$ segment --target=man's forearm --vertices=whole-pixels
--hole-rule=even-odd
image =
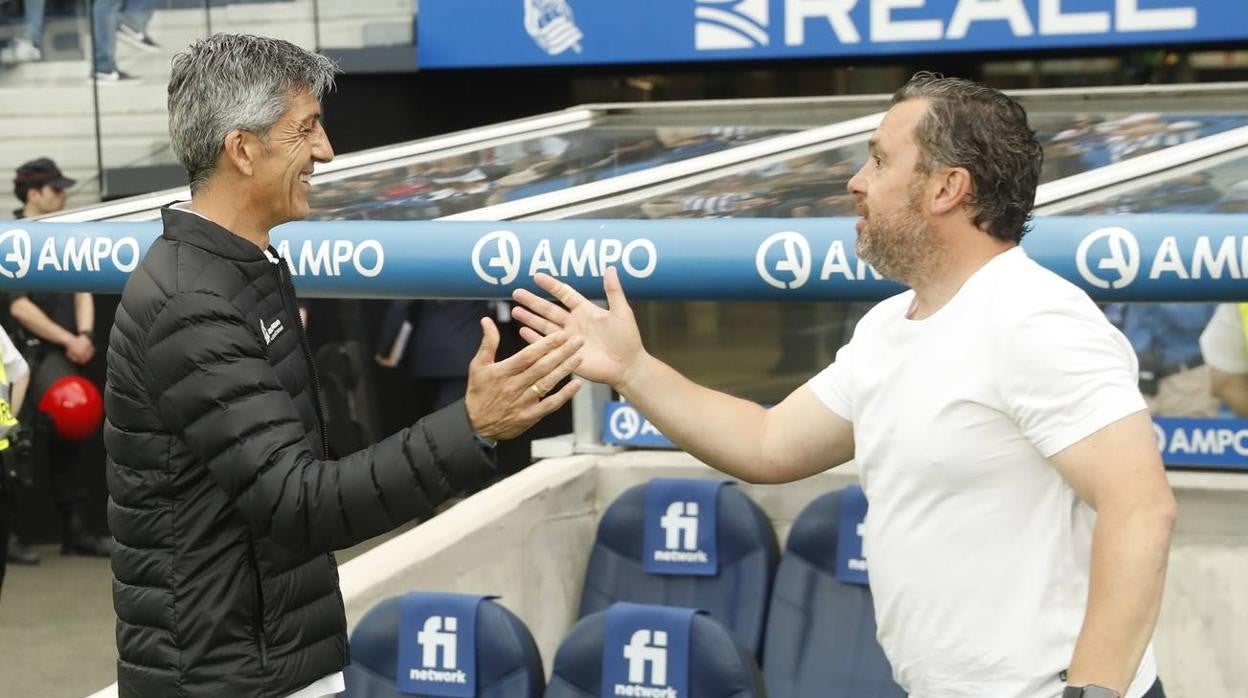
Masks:
[[[1118,511],[1104,508],[1099,512],[1093,540],[1090,588],[1086,614],[1068,673],[1068,684],[1074,686],[1093,684],[1113,689],[1125,696],[1154,630],[1161,601],[1174,516],[1173,500],[1152,506],[1140,505]]]
[[[66,346],[75,336],[70,330],[63,328],[44,313],[40,308],[27,298],[22,298],[13,302],[10,307],[10,313],[25,329],[41,339],[60,346]]]
[[[669,439],[698,459],[734,477],[751,482],[775,481],[778,475],[768,467],[763,451],[766,409],[759,405],[698,385],[658,359],[647,355],[626,378],[619,390],[622,396],[635,406]]]
[[[92,295],[88,293],[74,293],[74,299],[76,328],[73,328],[76,332],[93,331],[95,319],[94,314],[94,304]]]

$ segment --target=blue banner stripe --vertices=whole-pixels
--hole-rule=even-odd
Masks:
[[[591,0],[422,0],[418,25],[417,58],[422,69],[441,68],[580,65],[591,64],[858,56],[981,51],[1027,51],[1062,48],[1097,48],[1130,45],[1175,45],[1248,39],[1248,5],[1240,0],[1114,0],[979,2],[968,0],[921,0],[901,5],[883,0],[814,3],[803,0],[658,0],[613,3]]]
[[[301,296],[316,297],[504,298],[518,287],[534,288],[530,276],[541,271],[562,278],[588,296],[601,297],[601,277],[606,266],[617,267],[629,297],[640,299],[779,300],[877,300],[898,292],[902,287],[878,277],[854,252],[855,218],[817,219],[725,219],[705,221],[402,222],[301,222],[275,228],[272,243],[291,265]],[[1038,219],[1023,246],[1033,258],[1103,301],[1237,301],[1245,298],[1243,281],[1248,275],[1248,215],[1240,214],[1137,215],[1054,217]],[[21,221],[0,223],[0,290],[119,293],[161,228],[159,223],[41,223]]]
[[[1153,419],[1156,436],[1166,467],[1178,469],[1188,468],[1210,470],[1248,471],[1248,419],[1198,419],[1157,417]],[[675,445],[663,435],[630,404],[620,401],[607,402],[603,425],[603,443],[634,447],[676,449]]]

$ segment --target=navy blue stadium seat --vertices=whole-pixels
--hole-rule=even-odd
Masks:
[[[539,651],[530,632],[523,622],[505,607],[487,599],[478,606],[476,628],[477,698],[539,698],[543,694],[545,683],[544,671]],[[351,663],[345,670],[346,689],[342,698],[411,698],[411,694],[401,693],[395,685],[402,597],[392,597],[379,602],[364,615],[350,636]]]
[[[766,698],[767,694],[751,650],[707,614],[694,615],[690,631],[689,698]],[[601,694],[603,674],[603,647],[606,630],[606,611],[590,614],[578,622],[561,644],[557,652],[545,698],[598,698]]]
[[[766,654],[762,671],[771,698],[905,698],[905,693],[892,679],[892,669],[878,643],[872,595],[868,587],[844,583],[836,577],[839,502],[840,490],[819,496],[802,511],[794,522],[776,575],[766,633]]]
[[[719,571],[716,576],[668,576],[647,574],[643,568],[643,547],[646,485],[638,485],[625,491],[609,507],[600,521],[588,564],[579,611],[579,618],[604,610],[617,601],[703,609],[731,631],[758,657],[761,653],[771,581],[778,561],[779,551],[774,530],[762,509],[735,486],[720,487],[717,500],[718,518],[716,533],[718,539]]]

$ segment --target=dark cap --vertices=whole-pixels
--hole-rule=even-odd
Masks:
[[[48,158],[40,158],[22,164],[16,171],[15,184],[19,189],[24,185],[33,188],[41,188],[49,185],[64,190],[76,185],[76,180],[65,177],[54,161]]]

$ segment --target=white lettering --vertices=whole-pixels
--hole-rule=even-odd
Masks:
[[[632,276],[636,278],[647,278],[652,274],[657,266],[658,251],[650,240],[644,239],[629,241],[624,247],[621,261],[625,270]],[[641,251],[645,254],[644,266],[637,266],[634,262],[634,253]]]
[[[852,558],[848,560],[848,569],[855,571],[867,571],[868,569],[866,561],[860,558]]]
[[[621,259],[624,254],[623,250],[624,248],[621,242],[615,239],[607,239],[600,242],[599,249],[599,262],[600,269],[604,270]]]
[[[554,262],[553,253],[549,239],[541,239],[538,244],[530,264],[529,275],[531,276],[539,272],[543,272],[553,276],[559,275]]]
[[[467,679],[465,672],[461,671],[446,671],[427,669],[409,669],[409,676],[410,680],[444,683],[467,684]]]
[[[1148,276],[1152,279],[1159,279],[1162,273],[1174,273],[1181,279],[1188,279],[1188,273],[1183,263],[1176,238],[1172,236],[1167,236],[1162,240]]]
[[[805,23],[807,19],[821,17],[826,18],[836,34],[838,42],[842,44],[855,44],[861,41],[859,33],[849,15],[859,0],[786,0],[785,43],[789,46],[805,45]]]
[[[335,240],[332,245],[333,253],[332,257],[333,263],[333,270],[332,275],[337,276],[341,276],[341,268],[342,264],[351,260],[352,254],[352,246],[350,242],[345,240]]]
[[[367,278],[373,278],[380,274],[384,265],[384,249],[379,241],[371,239],[362,242],[356,247],[353,256],[353,263],[358,273]],[[365,266],[363,254],[368,250],[372,250],[374,257],[374,262],[372,266]]]
[[[66,271],[72,270],[77,271],[95,271],[92,261],[92,238],[80,238],[70,237],[64,240],[64,247],[62,251],[62,263],[61,268]],[[97,255],[99,254],[97,245]]]
[[[1191,435],[1189,449],[1188,453],[1209,454],[1221,455],[1222,449],[1218,447],[1217,430],[1209,429],[1193,429]]]
[[[872,41],[907,41],[940,40],[942,30],[942,23],[939,19],[923,20],[892,20],[893,9],[909,9],[922,8],[927,0],[872,0],[870,4],[870,35]]]
[[[1061,6],[1062,0],[1039,0],[1040,17],[1039,22],[1041,35],[1088,34],[1107,34],[1110,30],[1110,16],[1108,12],[1063,13]]]
[[[113,264],[118,270],[124,273],[129,273],[134,271],[137,267],[141,259],[140,251],[138,243],[136,239],[132,237],[124,237],[117,241],[113,248],[111,256]],[[122,262],[121,257],[122,251],[128,249],[130,253],[130,258],[128,262]]]
[[[834,273],[838,273],[848,280],[857,280],[853,270],[849,264],[843,241],[837,239],[831,243],[824,260],[819,277],[820,281],[827,281]]]
[[[300,275],[310,274],[315,275],[325,274],[332,275],[331,266],[329,241],[323,241],[316,247],[314,253],[311,240],[305,240],[301,247],[298,267]]]
[[[47,237],[40,249],[39,255],[35,267],[38,270],[43,270],[48,266],[57,271],[63,271],[59,261],[56,256],[55,245],[56,237]]]
[[[564,245],[561,268],[562,275],[567,276],[571,275],[582,276],[588,272],[592,276],[597,276],[598,272],[595,263],[595,240],[591,239],[586,241],[585,245],[581,248],[579,256],[575,240],[570,239]]]
[[[962,39],[966,37],[970,24],[977,21],[1008,21],[1013,34],[1018,37],[1031,36],[1035,33],[1031,20],[1021,0],[962,0],[957,5],[946,34],[947,39]]]
[[[709,557],[705,551],[695,551],[691,552],[671,550],[654,550],[654,561],[663,562],[709,563]]]
[[[679,698],[677,691],[673,688],[667,687],[654,687],[623,684],[615,684],[613,688],[614,695],[632,698]]]
[[[1196,239],[1193,257],[1191,279],[1202,279],[1207,270],[1210,279],[1222,279],[1224,270],[1229,270],[1229,279],[1242,279],[1239,261],[1236,252],[1235,237],[1224,237],[1215,254],[1212,249],[1212,244],[1208,236],[1202,236]]]
[[[1139,9],[1139,0],[1116,0],[1116,29],[1122,32],[1141,31],[1188,30],[1195,29],[1197,22],[1197,11],[1195,7],[1179,7],[1144,10]]]

